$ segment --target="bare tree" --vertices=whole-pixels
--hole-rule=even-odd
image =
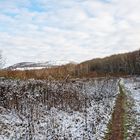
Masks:
[[[0,69],[2,69],[5,63],[5,61],[2,55],[2,51],[0,49]]]

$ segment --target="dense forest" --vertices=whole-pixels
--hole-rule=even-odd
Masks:
[[[100,74],[98,73],[115,74],[119,73],[126,74],[140,74],[140,50],[132,52],[128,53],[121,54],[115,55],[114,55],[100,59],[101,58],[90,60],[82,63],[78,65],[77,64],[76,71],[76,75],[82,75],[95,73]]]
[[[71,63],[64,65],[59,66],[51,68],[47,68],[39,70],[23,70],[25,71],[17,70],[1,70],[0,72],[0,76],[3,77],[8,77],[24,79],[28,79],[32,78],[37,79],[67,79],[71,77],[72,78],[88,78],[104,76],[111,75],[109,76],[132,75],[139,75],[140,73],[140,50],[138,50],[136,51],[122,54],[118,54],[103,58],[99,58],[86,61],[79,64],[75,64]]]

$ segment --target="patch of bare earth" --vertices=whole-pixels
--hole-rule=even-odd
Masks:
[[[115,104],[114,112],[113,112],[111,121],[109,125],[109,131],[107,135],[106,136],[106,140],[123,140],[124,138],[124,116],[125,110],[124,110],[125,94],[123,92],[121,85],[119,85],[119,88],[120,92],[116,100],[116,106]]]

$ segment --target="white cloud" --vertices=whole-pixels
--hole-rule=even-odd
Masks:
[[[6,55],[7,59],[7,65],[13,64],[17,62],[24,61],[37,61],[60,60],[65,59],[79,62],[87,59],[91,59],[97,57],[103,57],[114,53],[118,53],[122,52],[135,50],[140,48],[140,0],[108,0],[110,1],[102,0],[60,0],[62,1],[54,0],[23,0],[22,2],[19,0],[6,0],[4,1],[0,1],[0,49],[4,51],[4,55]]]

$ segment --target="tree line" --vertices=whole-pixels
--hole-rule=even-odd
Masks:
[[[18,70],[1,70],[0,73],[0,77],[8,77],[24,79],[28,79],[32,78],[37,79],[59,79],[72,78],[86,78],[95,77],[106,76],[111,75],[109,76],[132,75],[139,75],[140,73],[140,48],[139,50],[132,52],[121,54],[113,55],[108,57],[102,58],[93,59],[88,61],[83,62],[79,64],[72,64],[72,63],[64,65],[51,68],[46,68],[39,70],[26,70],[22,71]]]
[[[76,71],[76,75],[80,76],[81,75],[88,75],[88,74],[92,76],[92,74],[96,75],[103,74],[128,74],[126,75],[140,74],[140,50],[138,50],[136,51],[122,54],[114,55],[107,57],[101,59],[101,58],[90,60],[77,65],[76,68],[75,73]]]

